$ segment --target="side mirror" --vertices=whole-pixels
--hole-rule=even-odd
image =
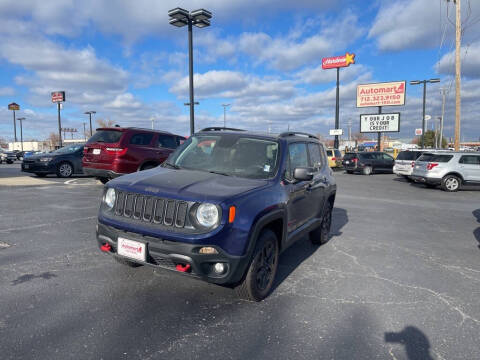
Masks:
[[[298,167],[294,169],[294,179],[300,181],[311,181],[313,178],[314,169],[309,167]]]

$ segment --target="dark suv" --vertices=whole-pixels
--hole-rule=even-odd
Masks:
[[[347,173],[351,174],[355,172],[359,172],[365,175],[369,175],[375,172],[390,172],[391,174],[394,164],[394,158],[391,156],[383,152],[359,152],[357,153],[346,153],[343,158],[343,166]]]
[[[104,183],[113,178],[121,175],[138,171],[152,168],[162,163],[186,138],[166,132],[137,128],[125,128],[115,127],[113,128],[99,128],[95,134],[88,140],[84,148],[83,167],[84,173],[96,177]]]
[[[190,137],[160,166],[154,169],[117,178],[109,182],[105,187],[98,218],[97,240],[101,250],[112,255],[123,264],[131,266],[148,265],[163,268],[220,285],[236,286],[240,296],[257,301],[263,299],[270,291],[277,271],[279,254],[308,233],[313,243],[322,244],[328,240],[337,185],[328,164],[324,148],[316,137],[308,134],[287,132],[279,135],[261,134],[226,128],[207,128]]]

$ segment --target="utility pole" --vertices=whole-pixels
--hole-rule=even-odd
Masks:
[[[151,128],[153,131],[154,127],[154,122],[155,118],[153,117],[150,118],[151,122]]]
[[[87,123],[83,122],[83,131],[85,142],[87,141],[86,136],[86,124]]]
[[[226,126],[226,108],[232,104],[222,104],[222,105],[224,109],[224,129]]]
[[[350,143],[351,139],[351,131],[352,121],[349,119],[347,123],[348,127],[348,140]]]
[[[440,147],[443,148],[443,133],[444,119],[445,107],[446,95],[447,91],[445,88],[441,88],[442,100],[442,112],[440,122]]]
[[[460,57],[461,41],[461,13],[460,0],[453,0],[456,4],[456,52],[455,56],[456,66],[455,65],[456,72],[455,76],[456,80],[456,93],[455,126],[455,151],[459,151],[460,145],[460,127],[461,105],[461,61]]]

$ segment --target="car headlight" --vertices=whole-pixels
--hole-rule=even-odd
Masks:
[[[40,158],[40,161],[43,162],[49,162],[54,158],[50,157],[43,157],[45,158]]]
[[[111,209],[114,207],[116,198],[116,194],[114,189],[113,188],[109,188],[105,194],[104,201],[107,206]]]
[[[213,204],[207,203],[201,203],[197,208],[195,216],[197,221],[202,226],[210,228],[217,224],[219,219],[219,212],[217,206]]]

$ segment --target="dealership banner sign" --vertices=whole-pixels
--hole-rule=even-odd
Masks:
[[[406,81],[398,81],[396,82],[388,82],[380,83],[362,84],[357,86],[357,107],[389,106],[401,106],[405,105],[406,87]]]
[[[52,92],[51,95],[51,99],[53,103],[65,102],[65,91],[58,91],[56,92]]]
[[[323,58],[322,61],[322,67],[323,69],[327,69],[343,67],[347,67],[351,64],[355,64],[355,54],[351,54],[347,52],[345,55]]]
[[[12,103],[8,104],[8,110],[19,110],[20,108],[21,107],[17,104],[15,103]]]
[[[400,132],[400,113],[386,113],[384,114],[360,114],[360,133],[386,132]]]

